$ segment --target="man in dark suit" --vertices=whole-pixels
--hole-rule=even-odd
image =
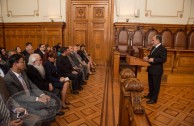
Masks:
[[[167,51],[165,47],[161,45],[162,39],[163,38],[159,35],[155,35],[152,40],[152,42],[153,46],[149,56],[148,57],[144,57],[144,60],[150,63],[150,66],[148,66],[148,72],[149,90],[149,94],[146,96],[143,97],[147,98],[151,99],[146,102],[148,104],[152,104],[157,102],[158,96],[159,93],[161,80],[163,72],[163,63],[165,63],[167,58]]]

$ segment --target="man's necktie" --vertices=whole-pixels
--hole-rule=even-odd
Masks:
[[[18,78],[20,81],[23,87],[25,92],[26,92],[27,95],[30,95],[30,93],[25,82],[21,76],[21,73],[18,77]]]
[[[9,123],[10,119],[10,113],[3,100],[1,96],[0,94],[0,117],[1,115],[0,119],[3,119],[1,120],[0,121],[0,123]]]

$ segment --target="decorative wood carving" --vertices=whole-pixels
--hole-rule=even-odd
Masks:
[[[105,12],[104,7],[94,7],[93,12],[94,10],[94,14],[93,17],[96,18],[104,18],[104,10]]]
[[[76,18],[74,19],[86,19],[86,8],[84,7],[77,7],[75,12],[75,16]]]

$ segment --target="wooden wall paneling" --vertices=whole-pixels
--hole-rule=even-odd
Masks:
[[[190,50],[190,53],[188,49],[187,51],[181,50],[183,51],[179,50],[181,51],[177,51],[175,55],[176,55],[175,61],[174,64],[175,64],[174,66],[173,73],[181,73],[194,74],[194,66],[193,68],[194,64],[194,50]]]
[[[51,46],[55,45],[59,42],[62,43],[63,41],[63,31],[65,24],[62,22],[50,22],[44,23],[40,22],[42,23],[4,23],[4,33],[5,41],[4,39],[5,46],[7,50],[11,50],[15,49],[16,46],[20,46],[23,50],[26,42],[30,42],[33,44],[33,48],[36,49],[40,43],[47,44],[47,43]],[[47,41],[48,39],[48,43]]]
[[[88,21],[89,23],[88,19],[89,13],[88,7],[89,9],[89,5],[86,5],[78,3],[79,4],[72,5],[72,15],[73,13],[72,19],[73,29],[72,27],[71,34],[72,36],[70,37],[71,43],[70,41],[71,45],[81,44],[85,44],[87,48],[88,46],[88,35],[89,37],[88,31],[89,33],[88,29],[89,25],[88,27]]]
[[[81,2],[77,1],[76,3],[72,3],[71,6],[72,8],[71,13],[72,11],[71,26],[70,40],[69,44],[72,45],[81,44],[85,44],[87,50],[97,64],[103,65],[107,64],[107,59],[108,51],[107,46],[108,48],[108,33],[107,29],[108,17],[108,4],[106,4],[98,2],[91,3],[93,2],[86,3],[88,2]]]
[[[167,54],[167,59],[165,63],[164,64],[164,69],[165,73],[172,73],[173,72],[173,68],[175,57],[175,52],[173,51],[168,51]]]
[[[88,43],[88,22],[86,21],[79,21],[81,22],[75,21],[74,24],[74,28],[73,35],[74,33],[73,41],[72,45],[76,45],[77,44],[81,45],[82,44],[86,44],[87,46],[89,45],[85,43]]]
[[[88,50],[91,54],[92,58],[93,57],[97,64],[99,64],[103,65],[107,64],[107,54],[108,40],[107,36],[108,36],[107,30],[108,12],[108,5],[103,5],[103,4],[101,5],[91,5],[91,11],[90,15],[91,21],[90,20],[91,25],[89,25],[90,29],[89,32],[91,29],[91,34],[89,36]]]
[[[4,47],[4,36],[3,23],[0,23],[0,47]]]

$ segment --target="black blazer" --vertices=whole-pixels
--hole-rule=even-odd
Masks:
[[[49,82],[41,76],[40,72],[32,65],[27,65],[27,69],[25,70],[28,77],[40,90],[43,90],[48,91],[49,87]]]
[[[161,44],[161,45],[160,45],[155,49],[153,53],[150,53],[151,54],[147,57],[150,58],[154,58],[154,60],[152,64],[151,62],[149,67],[148,65],[148,73],[151,74],[159,75],[163,74],[163,63],[165,63],[167,58],[167,51],[165,47]],[[152,48],[151,52],[152,52],[153,48]]]
[[[65,74],[70,73],[72,73],[73,69],[73,67],[70,62],[67,56],[63,56],[61,55],[57,58],[56,63],[56,65],[58,73],[62,76]]]
[[[53,65],[55,64],[47,60],[44,64],[44,67],[46,72],[46,76],[47,80],[51,83],[60,83],[60,76],[57,72],[57,70],[55,66]]]

